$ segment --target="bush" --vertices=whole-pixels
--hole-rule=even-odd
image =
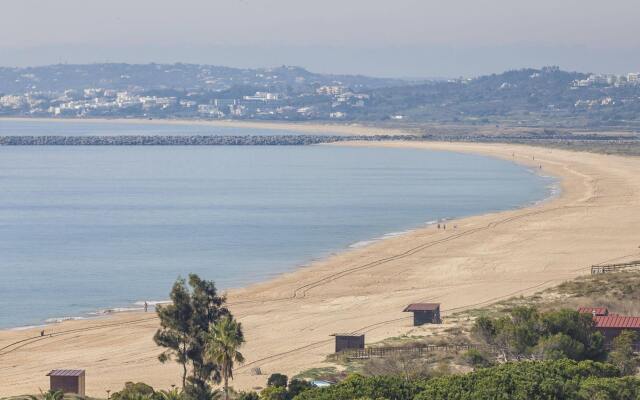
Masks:
[[[285,375],[278,373],[274,373],[268,378],[267,382],[267,386],[281,387],[285,388],[287,387],[288,377]]]
[[[252,391],[250,392],[241,392],[238,396],[236,400],[259,400],[260,398],[258,394],[256,392]]]
[[[631,375],[635,373],[640,363],[637,356],[634,353],[634,344],[638,339],[638,335],[635,331],[622,331],[620,335],[614,339],[612,350],[609,355],[609,361],[618,367],[624,375]]]
[[[288,395],[287,391],[285,387],[277,386],[270,386],[260,391],[260,400],[288,400]]]
[[[292,399],[299,394],[307,390],[313,389],[315,386],[311,383],[307,381],[293,378],[289,383],[288,388],[288,399]]]
[[[497,319],[493,319],[484,316],[476,319],[472,332],[475,337],[488,344],[496,347],[506,356],[510,354],[516,356],[528,355],[534,352],[539,353],[545,359],[555,359],[568,358],[579,361],[587,359],[599,361],[603,359],[605,354],[603,337],[595,328],[595,324],[591,315],[583,314],[570,310],[562,310],[540,314],[533,307],[517,307],[511,311],[510,315]]]
[[[145,398],[154,400],[159,399],[159,395],[156,393],[152,387],[144,383],[140,382],[136,383],[132,382],[126,382],[124,387],[121,391],[113,393],[110,397],[110,399],[115,400],[137,400]]]
[[[619,375],[619,371],[614,366],[590,361],[577,362],[565,359],[557,361],[528,362],[508,363],[495,367],[483,369],[464,375],[457,375],[434,379],[427,384],[425,390],[416,396],[416,400],[472,399],[502,399],[527,400],[579,399],[577,392],[582,381],[589,377],[602,378],[612,378]]]
[[[374,399],[407,400],[413,399],[415,395],[421,391],[421,387],[426,381],[420,380],[408,381],[400,377],[394,376],[386,376],[364,377],[360,375],[352,375],[338,384],[325,388],[317,388],[303,392],[296,397],[295,400],[335,400],[364,399]]]
[[[637,395],[640,391],[640,378],[619,378],[620,371],[612,365],[591,361],[576,361],[564,359],[552,361],[533,361],[508,363],[462,375],[454,375],[426,380],[422,379],[407,381],[399,377],[383,376],[366,378],[355,374],[339,384],[326,388],[317,388],[306,391],[296,396],[295,400],[345,400],[368,399],[411,400],[491,399],[518,400],[579,400],[638,399]]]
[[[467,363],[475,368],[484,367],[488,367],[492,365],[492,363],[486,355],[479,351],[475,349],[470,349],[464,354],[464,358]]]
[[[577,399],[582,400],[635,400],[640,399],[640,380],[637,378],[624,377],[626,378],[586,378],[581,384],[578,392]]]

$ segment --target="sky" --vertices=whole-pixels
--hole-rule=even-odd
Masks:
[[[159,62],[190,62],[242,67],[267,67],[281,65],[298,65],[317,72],[359,74],[408,78],[473,76],[516,68],[556,65],[569,70],[619,73],[640,70],[640,0],[539,0],[533,1],[511,0],[185,0],[178,1],[158,0],[0,0],[0,66],[25,66],[58,63],[125,62],[136,63]]]

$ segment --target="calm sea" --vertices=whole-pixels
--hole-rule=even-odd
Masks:
[[[165,299],[175,278],[194,272],[216,281],[220,288],[236,287],[266,279],[335,252],[398,232],[423,226],[430,221],[519,207],[549,196],[551,181],[510,162],[472,155],[407,149],[349,148],[322,146],[294,147],[0,147],[0,328],[39,324],[69,317],[86,317],[101,310],[138,307],[141,302]]]

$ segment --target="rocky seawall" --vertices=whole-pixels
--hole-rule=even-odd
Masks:
[[[189,145],[193,146],[214,145],[307,145],[345,141],[376,141],[399,140],[417,140],[418,136],[406,135],[399,136],[389,135],[364,136],[294,135],[252,136],[248,135],[244,136],[190,136],[186,135],[176,136],[151,136],[147,135],[119,136],[0,136],[0,145],[8,146],[13,145],[29,146],[42,145],[52,145],[73,146],[92,145],[123,146],[142,145],[148,146],[155,145]]]

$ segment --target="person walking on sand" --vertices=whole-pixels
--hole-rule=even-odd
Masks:
[[[148,310],[148,304],[146,300],[144,303],[144,312],[147,312]]]

